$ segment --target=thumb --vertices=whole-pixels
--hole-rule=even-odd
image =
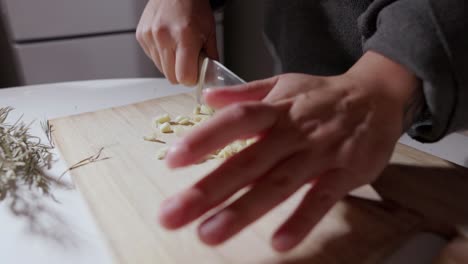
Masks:
[[[216,108],[222,108],[228,105],[239,102],[250,101],[257,101],[261,100],[267,96],[268,94],[276,84],[278,80],[278,76],[270,78],[251,82],[244,84],[225,87],[217,88],[209,88],[204,90],[203,94],[205,102],[210,106]]]

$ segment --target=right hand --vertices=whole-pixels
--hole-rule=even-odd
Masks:
[[[138,41],[148,57],[150,57],[157,67],[166,77],[173,84],[180,83],[184,85],[191,86],[195,85],[198,77],[198,60],[200,52],[203,50],[209,58],[218,59],[218,54],[216,44],[215,25],[214,16],[208,0],[149,0],[143,13],[137,28],[136,35]]]

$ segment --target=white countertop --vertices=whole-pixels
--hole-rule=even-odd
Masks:
[[[50,264],[98,263],[103,264],[112,263],[111,255],[103,238],[95,224],[85,202],[78,191],[74,190],[54,190],[53,192],[60,204],[45,199],[44,203],[58,213],[63,218],[65,223],[61,226],[56,226],[57,230],[63,230],[67,242],[73,242],[73,246],[65,246],[39,235],[33,235],[28,230],[28,221],[12,216],[5,204],[0,202],[0,264],[19,264],[23,263]],[[129,80],[109,80],[62,83],[4,89],[0,89],[0,107],[10,106],[15,108],[8,120],[14,121],[23,114],[23,120],[27,123],[36,119],[31,128],[32,134],[39,136],[45,140],[45,136],[40,126],[40,121],[90,111],[128,104],[178,93],[190,91],[190,89],[178,86],[172,86],[167,81],[160,79],[133,79]],[[52,175],[60,175],[66,168],[62,160],[53,165]],[[68,174],[64,179],[69,180]]]
[[[15,108],[10,117],[12,121],[24,114],[23,121],[37,120],[31,127],[32,133],[45,139],[45,136],[39,125],[39,121],[133,103],[163,96],[191,91],[191,89],[178,86],[172,86],[164,79],[127,79],[123,80],[108,80],[62,83],[20,87],[5,89],[0,89],[0,107],[11,106]],[[37,264],[86,263],[96,263],[103,264],[112,263],[112,256],[102,235],[95,224],[87,207],[79,192],[75,190],[54,190],[54,194],[61,203],[47,202],[48,206],[59,213],[64,218],[63,230],[73,238],[74,246],[63,246],[63,243],[57,243],[38,235],[32,235],[28,230],[27,221],[12,216],[9,212],[4,203],[0,203],[0,263],[5,264],[33,263]],[[405,143],[434,154],[446,153],[452,161],[461,165],[468,164],[468,137],[460,135],[455,135],[437,144],[428,145],[418,144],[406,137],[401,138],[401,142]],[[438,248],[442,245],[441,241],[424,235],[422,241],[411,247],[422,251]],[[66,168],[62,161],[58,161],[52,171],[54,175],[60,175]],[[390,263],[409,263],[399,260]],[[425,263],[417,261],[413,258],[411,263]],[[68,174],[65,179],[70,180]]]

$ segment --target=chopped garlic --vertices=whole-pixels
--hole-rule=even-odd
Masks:
[[[174,119],[174,122],[178,123],[179,121],[180,123],[180,119],[181,120],[185,117],[180,115],[178,116]]]
[[[193,124],[187,117],[186,119],[182,119],[179,123],[181,125],[192,125]]]
[[[177,116],[174,121],[178,124],[183,125],[187,125],[191,124],[190,119],[188,117],[184,116]]]
[[[172,123],[168,113],[157,117],[153,123],[155,124],[158,131],[162,133],[175,133],[177,137],[183,136],[186,132],[190,131],[190,127],[182,127],[190,125],[197,126],[209,119],[215,113],[213,109],[206,105],[199,105],[193,111],[194,115],[190,118],[186,116],[177,116]],[[206,157],[205,161],[211,159],[226,159],[238,153],[250,145],[256,142],[258,138],[252,138],[245,140],[239,140],[235,141],[221,149],[219,149],[212,154]],[[169,148],[165,147],[158,150],[157,157],[160,160],[164,159]],[[166,143],[158,139],[157,131],[155,132],[154,136],[145,137],[144,140]],[[171,125],[175,125],[172,128]]]
[[[147,135],[149,136],[145,136],[142,138],[146,141],[152,141],[156,138],[152,135]]]
[[[207,121],[210,117],[211,116],[202,115],[198,115],[193,118],[194,120],[194,121],[201,123],[199,122],[202,122]]]
[[[220,158],[228,158],[234,155],[235,153],[232,147],[230,146],[232,145],[227,145],[227,146],[220,150],[218,154],[216,155]]]
[[[214,114],[214,110],[210,107],[206,105],[201,105],[200,109],[200,113],[203,114],[208,115],[212,115]]]
[[[168,151],[168,147],[165,147],[158,149],[156,156],[158,160],[163,160],[165,158]]]
[[[169,122],[164,122],[166,123],[162,123],[159,128],[160,130],[160,132],[165,133],[172,133],[173,131],[171,126]]]
[[[206,158],[206,160],[216,159],[217,157],[217,155],[215,155],[211,154],[213,155],[208,155]]]
[[[154,119],[154,123],[158,124],[162,124],[167,122],[171,122],[169,121],[171,120],[169,114],[165,113],[167,114],[163,114],[158,116]]]
[[[198,122],[202,121],[203,117],[198,115],[197,115],[192,118],[194,122]]]
[[[145,136],[142,138],[146,141],[159,143],[166,144],[166,142],[160,139],[158,139],[158,137],[154,134],[152,135]]]
[[[200,114],[200,113],[201,108],[199,104],[198,107],[197,105],[193,111],[193,114],[197,114],[196,115]]]
[[[256,142],[258,140],[255,138],[250,138],[245,141],[247,146],[249,146]]]
[[[245,146],[245,141],[241,140],[240,140],[233,142],[230,146],[232,150],[232,151],[236,153],[241,151]]]

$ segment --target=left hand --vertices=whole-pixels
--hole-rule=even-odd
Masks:
[[[277,251],[286,251],[299,244],[331,207],[351,190],[374,181],[387,164],[397,141],[402,133],[405,105],[418,85],[417,78],[400,65],[376,53],[368,52],[345,74],[332,77],[322,77],[300,74],[287,74],[234,87],[209,90],[204,94],[206,102],[219,110],[211,119],[182,139],[170,149],[166,158],[168,165],[173,168],[194,164],[210,153],[237,139],[256,136],[258,141],[226,161],[199,182],[164,202],[161,209],[160,220],[163,226],[170,229],[179,228],[198,218],[225,201],[232,195],[244,187],[251,186],[250,190],[232,203],[216,212],[199,226],[199,236],[206,244],[215,245],[228,239],[281,203],[305,184],[313,183],[297,208],[273,236],[272,245]]]

